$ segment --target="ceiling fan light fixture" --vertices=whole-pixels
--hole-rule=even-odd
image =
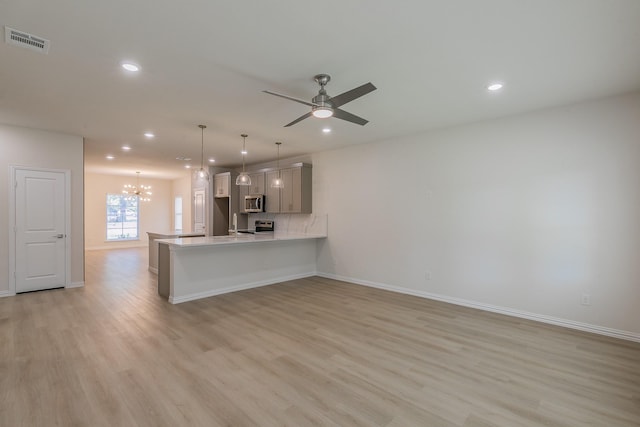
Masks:
[[[328,118],[332,116],[333,116],[333,109],[329,107],[319,106],[318,107],[314,107],[312,111],[313,116],[317,118]]]
[[[283,127],[289,127],[297,123],[310,117],[321,118],[319,119],[333,117],[363,126],[369,121],[341,109],[342,106],[371,92],[377,89],[371,82],[362,85],[333,97],[327,94],[325,87],[330,80],[329,74],[318,74],[313,78],[320,86],[320,90],[316,96],[312,98],[311,102],[286,95],[266,90],[262,91],[265,93],[299,103],[311,107],[311,111],[309,111]]]

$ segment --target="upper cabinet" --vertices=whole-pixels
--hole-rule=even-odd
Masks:
[[[230,197],[230,191],[231,175],[229,171],[224,173],[219,173],[214,176],[214,197]]]
[[[245,211],[245,196],[250,195],[265,195],[265,172],[255,172],[253,173],[248,173],[251,180],[251,185],[247,186],[238,186],[239,195],[238,199],[238,211],[241,213],[249,213]]]
[[[272,171],[266,173],[266,181],[265,185],[266,189],[266,211],[274,213],[312,213],[312,170],[310,165],[305,164],[301,164],[288,168],[280,169],[280,176],[283,181],[283,188],[272,188],[271,183],[278,175],[278,170]]]
[[[251,185],[247,187],[249,190],[249,194],[265,194],[265,172],[257,172],[255,173],[250,173],[249,176],[251,180]]]
[[[271,184],[274,179],[278,177],[278,170],[274,170],[265,173],[265,211],[269,213],[276,213],[280,212],[280,189],[271,187]]]

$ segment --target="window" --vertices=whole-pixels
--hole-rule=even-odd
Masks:
[[[107,218],[107,227],[106,231],[107,237],[107,241],[128,240],[135,240],[139,239],[139,198],[120,194],[107,194],[106,210]]]
[[[182,197],[178,196],[179,197],[175,197],[174,208],[174,226],[175,230],[180,231],[181,231],[183,227],[182,216]]]

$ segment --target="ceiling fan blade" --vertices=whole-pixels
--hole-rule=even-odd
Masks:
[[[348,121],[354,123],[358,124],[363,126],[368,123],[368,120],[362,118],[347,112],[338,108],[334,108],[333,111],[333,117]]]
[[[283,98],[300,103],[312,107],[316,105],[314,104],[309,102],[285,95],[265,90],[262,92],[269,94]]]
[[[309,112],[286,125],[283,127],[288,127],[293,125],[311,116],[313,112]]]
[[[360,97],[365,95],[377,89],[373,84],[369,82],[356,88],[343,93],[333,97],[330,100],[334,108],[339,107]]]

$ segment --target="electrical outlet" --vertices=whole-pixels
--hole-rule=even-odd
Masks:
[[[426,271],[425,274],[425,280],[431,280],[432,276],[432,273],[430,271]]]
[[[590,296],[589,294],[583,294],[581,300],[581,304],[587,306],[591,305]]]

